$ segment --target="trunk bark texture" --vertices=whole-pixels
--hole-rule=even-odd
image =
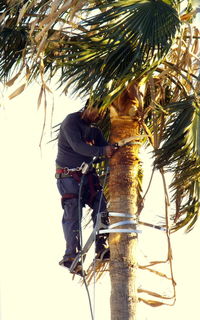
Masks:
[[[111,320],[136,320],[137,292],[136,280],[137,262],[136,254],[137,242],[137,234],[133,233],[111,233],[109,237],[109,242],[111,254],[110,265],[111,293]],[[115,153],[110,162],[110,169],[109,188],[110,200],[109,211],[114,212],[131,214],[132,216],[137,215],[139,202],[139,188],[138,175],[140,166],[138,157],[139,145],[136,144],[122,147]],[[111,144],[128,137],[139,135],[140,127],[137,117],[132,117],[136,109],[130,108],[130,103],[121,109],[118,102],[111,109]],[[125,220],[132,220],[132,218],[110,217],[110,224]],[[137,225],[125,225],[118,228],[131,229],[135,229]]]

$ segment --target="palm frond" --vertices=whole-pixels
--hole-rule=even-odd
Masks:
[[[22,57],[22,49],[25,49],[23,53],[26,63],[23,63],[24,67],[29,63],[29,67],[32,67],[31,78],[35,78],[42,73],[41,72],[38,61],[43,59],[45,49],[49,46],[51,49],[51,40],[52,34],[61,29],[66,29],[66,24],[78,9],[79,11],[86,1],[81,1],[74,0],[70,1],[56,0],[51,1],[47,0],[36,1],[34,0],[28,0],[10,1],[0,0],[0,44],[2,51],[0,62],[0,77],[7,79],[9,75],[11,75],[14,69],[19,64]],[[47,72],[52,68],[53,61],[47,60],[44,71]]]
[[[176,203],[176,212],[174,218],[175,223],[174,230],[178,229],[185,225],[188,225],[187,231],[190,231],[200,212],[200,121],[199,102],[197,98],[193,97],[190,97],[180,102],[169,104],[166,108],[168,113],[166,129],[164,131],[163,142],[160,148],[155,151],[155,166],[159,169],[164,167],[174,173],[173,174],[173,180],[170,187],[173,192],[172,200]]]
[[[23,50],[25,49],[27,42],[27,32],[24,28],[19,29],[5,28],[0,32],[0,49],[1,53],[0,62],[0,77],[7,77],[11,71],[14,65],[16,67],[17,65],[20,61],[23,55]]]
[[[179,29],[180,24],[177,11],[172,7],[162,1],[143,0],[135,1],[112,1],[112,7],[85,20],[82,24],[87,31],[77,34],[74,40],[68,42],[68,51],[63,47],[61,56],[65,58],[61,82],[65,84],[68,80],[73,78],[73,84],[75,84],[75,89],[81,93],[88,93],[92,87],[97,97],[113,96],[116,92],[119,93],[124,87],[125,82],[140,76],[144,72],[148,72],[150,68],[155,67],[165,56],[168,52],[171,46],[177,30]],[[102,5],[104,9],[107,6],[111,3]],[[91,9],[92,12],[98,8]]]

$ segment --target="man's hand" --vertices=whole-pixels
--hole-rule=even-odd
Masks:
[[[104,148],[104,152],[106,157],[111,158],[115,151],[117,151],[118,147],[111,145],[109,145]]]

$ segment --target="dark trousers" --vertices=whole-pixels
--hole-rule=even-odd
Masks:
[[[89,188],[88,183],[87,176],[84,176],[83,185],[81,196],[80,206],[81,210],[79,208],[79,202],[78,198],[80,185],[73,177],[69,177],[57,179],[57,186],[59,191],[62,196],[67,193],[76,195],[76,197],[71,199],[65,199],[62,203],[64,211],[62,222],[63,229],[64,235],[66,242],[66,249],[65,253],[64,258],[75,257],[80,249],[80,228],[79,223],[81,220],[82,209],[87,202],[86,198],[88,195]],[[98,191],[95,197],[93,203],[89,206],[93,209],[92,214],[93,225],[95,225],[98,212],[106,212],[106,202],[105,198],[101,193],[101,191]],[[106,246],[106,242],[107,236],[102,234],[96,237],[96,245],[95,249],[96,253],[100,252]],[[105,224],[108,224],[108,218],[104,217],[102,222]]]

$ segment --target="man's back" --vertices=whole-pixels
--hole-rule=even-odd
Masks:
[[[102,156],[104,153],[104,148],[107,144],[106,140],[103,137],[100,130],[87,124],[81,117],[81,112],[74,112],[76,113],[69,114],[64,120],[61,125],[60,130],[58,142],[58,152],[56,162],[59,166],[72,168],[80,166],[84,162],[89,163],[94,156]]]

